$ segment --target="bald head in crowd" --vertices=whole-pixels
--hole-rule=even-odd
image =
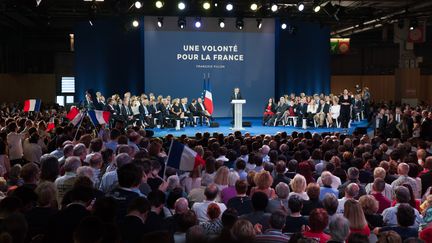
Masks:
[[[358,196],[360,188],[359,187],[356,183],[351,183],[346,187],[345,192],[345,197],[348,198],[354,198]]]
[[[409,165],[405,163],[401,163],[398,165],[398,169],[397,170],[399,175],[406,176],[408,175],[409,169]]]
[[[216,184],[211,184],[207,186],[204,192],[205,197],[206,195],[206,200],[211,201],[215,200],[217,196],[218,192],[218,186],[217,188]]]
[[[188,211],[189,209],[189,204],[187,199],[182,197],[177,199],[174,205],[176,215],[177,214],[182,214]]]

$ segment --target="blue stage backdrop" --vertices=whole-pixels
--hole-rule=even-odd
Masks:
[[[89,22],[79,23],[75,28],[75,61],[76,83],[76,100],[83,100],[84,96],[85,90],[91,89],[102,92],[106,97],[116,93],[123,94],[129,90],[134,94],[140,94],[144,90],[143,27],[136,29],[131,29],[130,20],[126,23],[120,19],[95,21],[91,27]]]
[[[163,28],[156,28],[157,17],[145,17],[145,91],[165,95],[169,94],[174,97],[185,97],[196,98],[202,95],[203,87],[203,78],[209,76],[212,89],[214,108],[214,117],[226,117],[232,115],[230,99],[234,87],[239,87],[246,102],[243,108],[244,116],[253,117],[262,115],[264,101],[274,95],[274,19],[263,19],[262,28],[258,30],[256,19],[244,19],[244,29],[240,31],[235,28],[235,19],[225,19],[226,26],[223,30],[218,27],[218,18],[208,18],[202,19],[202,27],[198,29],[194,27],[195,18],[186,18],[187,25],[184,30],[179,30],[177,23],[178,17],[165,17]]]
[[[276,94],[278,97],[284,94],[288,94],[293,92],[297,94],[304,92],[309,95],[316,93],[330,93],[330,27],[324,27],[317,23],[291,21],[287,22],[288,28],[283,30],[279,27],[281,23],[276,20]]]

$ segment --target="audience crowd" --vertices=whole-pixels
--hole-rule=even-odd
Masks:
[[[150,130],[145,130],[138,124],[117,121],[109,127],[94,126],[86,117],[78,129],[65,120],[66,111],[59,106],[36,113],[23,113],[17,105],[1,105],[0,125],[0,242],[240,242],[432,242],[432,165],[431,132],[432,114],[428,106],[393,106],[375,105],[370,120],[376,123],[376,133],[373,137],[355,132],[351,135],[335,133],[313,134],[309,132],[280,133],[272,135],[258,135],[236,132],[225,136],[219,133],[198,133],[194,136],[166,137],[153,138]],[[164,165],[173,139],[194,149],[205,161],[205,167],[197,166],[191,171],[181,171]],[[55,126],[49,129],[48,122]]]

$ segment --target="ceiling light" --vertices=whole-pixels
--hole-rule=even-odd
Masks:
[[[278,10],[278,6],[275,4],[274,3],[271,7],[271,10],[272,12],[276,12]]]
[[[163,3],[162,1],[156,1],[155,4],[156,8],[160,9],[161,8],[162,8],[164,4]]]
[[[186,8],[186,4],[183,2],[179,2],[178,5],[178,9],[180,10],[184,10]]]
[[[195,27],[197,28],[201,28],[202,25],[201,18],[197,17],[195,21]]]
[[[303,11],[305,7],[305,6],[303,2],[299,2],[297,5],[299,11]]]
[[[281,25],[281,29],[285,30],[287,28],[287,24],[286,23],[282,23]]]
[[[203,9],[207,10],[210,9],[211,5],[209,2],[204,2],[203,5]]]
[[[256,3],[252,3],[250,6],[250,8],[252,11],[256,11],[258,9],[258,5]]]
[[[142,7],[142,3],[140,1],[136,1],[134,5],[136,9],[140,9]]]
[[[233,9],[233,4],[232,3],[228,3],[226,6],[226,10],[228,11],[232,11]]]
[[[132,21],[132,26],[136,28],[139,26],[139,21],[135,20]]]

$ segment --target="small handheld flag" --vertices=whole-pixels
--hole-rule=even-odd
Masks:
[[[206,162],[196,152],[187,146],[177,141],[173,140],[172,142],[167,160],[167,166],[168,166],[184,171],[191,171],[199,165],[204,166]]]
[[[83,116],[83,114],[77,107],[73,106],[72,106],[69,112],[66,117],[71,123],[75,126],[79,123]]]
[[[95,110],[89,110],[88,112],[88,116],[89,116],[92,122],[95,126],[97,125],[108,124],[109,122],[111,113],[107,111]]]
[[[41,104],[41,100],[39,99],[29,99],[24,102],[24,112],[29,112],[34,111],[38,112],[40,109]]]

